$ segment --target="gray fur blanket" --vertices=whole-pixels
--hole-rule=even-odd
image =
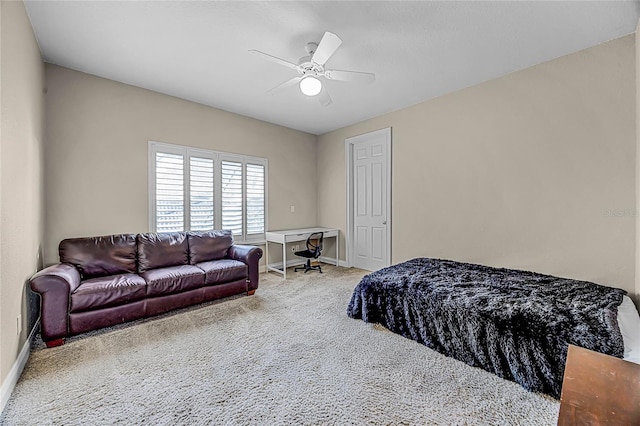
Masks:
[[[501,269],[446,260],[418,258],[366,275],[356,287],[346,313],[351,317],[382,325],[394,332],[417,341],[437,351],[520,384],[528,390],[543,392],[559,399],[568,345],[572,344],[617,357],[623,356],[623,341],[617,322],[617,310],[626,291],[588,282],[561,278],[518,270]]]

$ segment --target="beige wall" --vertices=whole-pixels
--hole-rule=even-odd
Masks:
[[[32,29],[22,2],[11,2],[1,1],[0,5],[1,15],[1,63],[0,179],[0,384],[4,382],[28,336],[26,281],[40,266],[40,254],[42,238],[42,149],[44,114],[43,88],[44,82],[44,68]],[[22,315],[22,333],[17,335],[17,316]]]
[[[269,182],[268,217],[270,229],[276,229],[312,226],[316,224],[316,140],[315,136],[165,95],[60,67],[47,64],[46,129],[46,244],[45,259],[48,264],[58,261],[57,244],[66,237],[148,232],[148,141],[152,140],[214,150],[266,157],[269,163]],[[290,213],[290,205],[295,205],[295,213]]]
[[[635,57],[634,36],[630,35],[595,47],[320,136],[318,140],[318,217],[320,225],[345,229],[345,138],[390,126],[392,130],[392,259],[393,263],[420,256],[446,258],[528,270],[593,281],[634,291],[635,255]]]

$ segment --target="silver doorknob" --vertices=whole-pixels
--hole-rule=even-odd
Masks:
[[[386,219],[385,222],[384,220],[382,224],[384,225],[388,224],[387,223]]]

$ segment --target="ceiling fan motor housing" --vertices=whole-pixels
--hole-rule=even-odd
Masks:
[[[309,56],[313,56],[318,46],[318,44],[314,42],[310,42],[306,45],[305,49],[307,53]]]
[[[306,44],[305,49],[308,54],[308,56],[301,57],[298,62],[298,70],[299,74],[305,76],[309,75],[317,77],[324,75],[324,67],[316,62],[312,61],[313,54],[314,54],[318,46],[318,44],[314,42],[310,42]]]
[[[324,75],[324,67],[316,63],[311,60],[311,56],[306,56],[299,59],[298,72],[302,75],[307,75],[320,76]]]

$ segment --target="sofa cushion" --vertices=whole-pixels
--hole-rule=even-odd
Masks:
[[[88,279],[96,277],[130,273],[136,273],[136,234],[121,234],[117,235],[64,239],[59,245],[59,254],[61,263],[68,263],[74,265],[79,271],[82,279]]]
[[[141,275],[147,283],[147,296],[155,296],[173,294],[189,290],[203,287],[205,274],[201,269],[191,265],[180,265],[163,268],[150,270],[143,273]]]
[[[188,232],[190,258],[190,262],[193,266],[198,263],[213,260],[221,259],[226,257],[228,250],[233,244],[233,238],[232,231],[228,230],[215,230],[206,232]]]
[[[71,295],[70,312],[80,312],[94,309],[110,307],[129,303],[146,298],[146,283],[143,278],[135,274],[120,274],[116,275],[95,278],[83,281],[79,286]]]
[[[182,232],[173,232],[171,233],[154,233],[138,234],[138,254],[139,258],[138,271],[143,272],[153,269],[179,265],[188,265],[188,243],[186,234]]]
[[[248,275],[248,266],[245,264],[239,261],[228,259],[223,259],[219,260],[199,263],[196,266],[202,269],[206,273],[205,281],[205,285],[211,285],[220,284],[242,279],[246,279]]]

